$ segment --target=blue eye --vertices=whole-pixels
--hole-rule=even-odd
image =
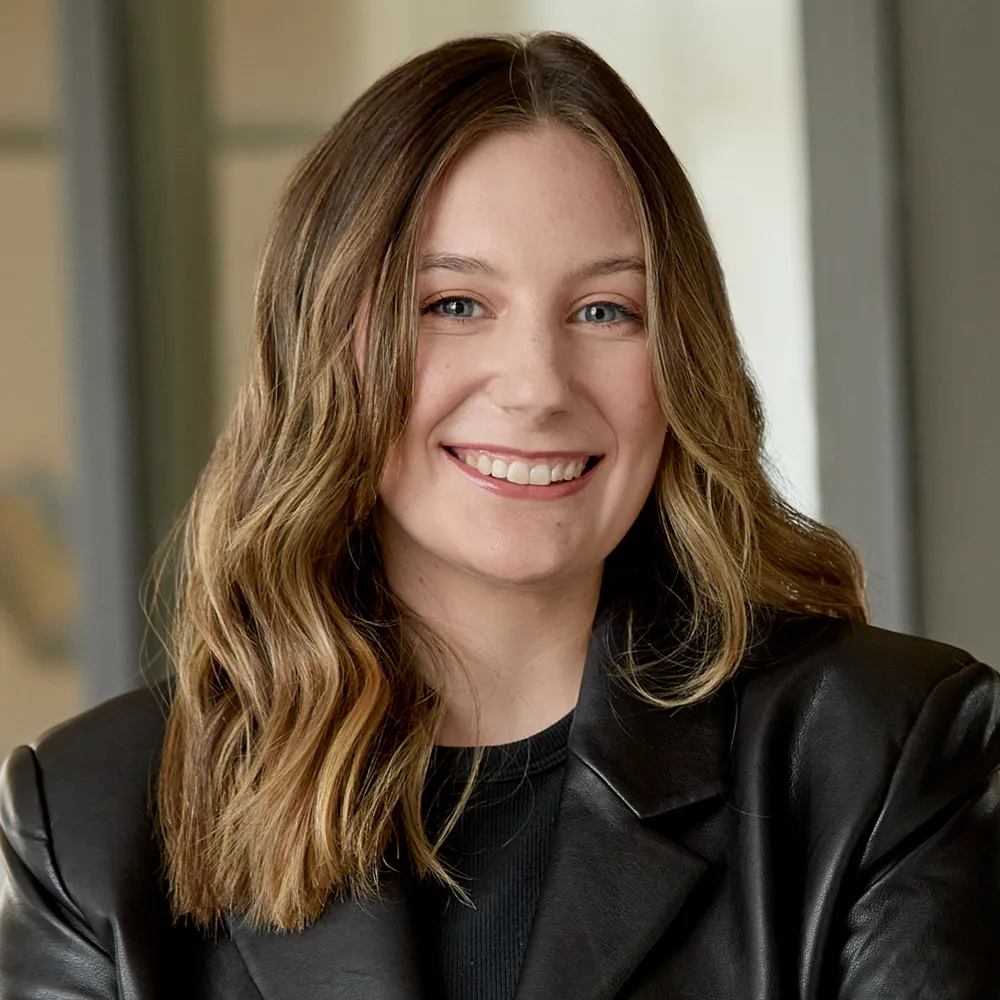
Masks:
[[[638,319],[636,315],[624,306],[610,302],[594,302],[583,307],[576,313],[576,317],[589,324],[598,325],[610,325],[625,321],[634,321]]]
[[[480,318],[486,313],[481,303],[469,297],[446,297],[430,303],[420,311],[424,314],[430,314],[460,320]]]

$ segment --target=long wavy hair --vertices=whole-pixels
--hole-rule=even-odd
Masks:
[[[437,878],[462,894],[426,833],[420,800],[444,707],[436,685],[415,663],[442,664],[449,651],[389,592],[381,564],[372,516],[388,451],[403,429],[412,392],[416,333],[415,264],[419,230],[429,197],[449,164],[483,134],[556,122],[573,129],[609,158],[631,200],[643,234],[648,279],[647,328],[655,385],[669,428],[655,487],[642,513],[605,566],[628,621],[628,649],[615,669],[639,696],[658,706],[684,706],[709,697],[736,672],[764,619],[777,611],[865,619],[863,571],[854,552],[838,534],[790,508],[769,482],[762,452],[763,414],[734,329],[719,263],[698,203],[680,164],[631,90],[595,52],[569,35],[551,34],[458,39],[414,58],[383,76],[354,102],[296,168],[279,203],[260,267],[255,300],[255,360],[228,426],[219,438],[175,537],[180,577],[169,643],[174,669],[171,705],[157,788],[156,811],[174,915],[208,927],[231,909],[256,926],[295,930],[317,918],[332,895],[362,898],[378,894],[380,868],[402,844],[417,875]],[[671,642],[654,657],[641,655],[641,609],[669,617]],[[442,839],[457,819],[472,787],[475,769]]]

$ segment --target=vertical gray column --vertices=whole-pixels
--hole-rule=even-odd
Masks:
[[[156,635],[146,629],[139,588],[152,559],[187,500],[213,440],[213,302],[209,141],[202,0],[61,0],[61,21],[69,213],[71,218],[72,332],[78,414],[77,451],[80,483],[79,528],[82,593],[82,658],[89,701],[102,699],[164,670]]]
[[[162,542],[189,496],[214,438],[214,326],[212,212],[210,192],[210,126],[207,91],[206,32],[203,0],[119,0],[123,15],[123,53],[127,77],[128,115],[126,130],[137,344],[142,526],[149,552]]]
[[[907,275],[913,385],[918,542],[922,559],[921,596],[926,634],[965,647],[1000,668],[1000,4],[995,0],[894,0],[899,54]]]
[[[127,223],[126,174],[122,144],[123,115],[116,26],[111,0],[62,0],[60,14],[66,204],[69,218],[70,330],[75,416],[75,449],[77,480],[76,531],[80,595],[80,656],[86,700],[95,702],[134,685],[138,679],[140,635],[138,593],[140,556],[133,386],[132,321],[127,260]]]
[[[869,571],[869,591],[875,622],[911,632],[919,627],[914,549],[906,356],[903,336],[893,68],[883,4],[877,0],[802,0],[810,184],[821,505],[823,519],[846,534],[859,547]]]

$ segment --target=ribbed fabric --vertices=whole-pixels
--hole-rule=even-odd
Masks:
[[[471,896],[476,908],[468,907],[432,879],[416,884],[413,897],[415,922],[424,965],[427,996],[439,1000],[512,1000],[547,861],[550,837],[555,821],[565,775],[567,740],[573,716],[572,711],[553,725],[524,740],[487,748],[473,795],[458,823],[442,847],[442,860],[460,875],[459,880]],[[429,835],[436,837],[460,795],[471,765],[472,748],[437,746],[425,794]]]

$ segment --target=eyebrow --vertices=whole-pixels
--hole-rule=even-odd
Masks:
[[[444,270],[469,274],[479,274],[498,279],[503,277],[502,273],[487,261],[481,258],[445,252],[432,252],[421,255],[419,269],[421,273],[431,270]],[[570,277],[575,280],[627,272],[645,275],[645,261],[641,258],[632,256],[600,258],[589,262],[572,271]]]
[[[432,252],[421,255],[419,269],[421,273],[430,270],[445,270],[463,273],[476,273],[496,278],[500,277],[500,272],[488,262],[480,258],[445,252]]]

